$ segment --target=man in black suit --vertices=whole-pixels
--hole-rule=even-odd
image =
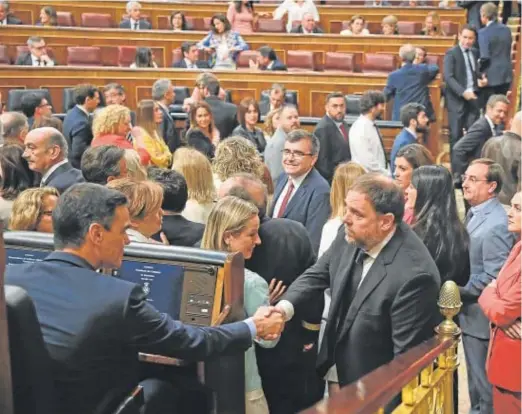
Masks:
[[[219,131],[221,139],[225,139],[230,136],[231,136],[233,131],[239,124],[237,117],[237,106],[231,103],[225,102],[218,97],[220,89],[220,84],[217,78],[210,77],[204,80],[203,91],[203,96],[205,96],[205,100],[211,108],[215,125]]]
[[[183,175],[174,170],[169,170],[152,167],[148,169],[148,178],[162,185],[164,194],[162,207],[163,213],[162,231],[170,245],[194,247],[197,242],[201,241],[205,227],[203,224],[190,221],[183,217],[182,213],[185,208],[188,198],[188,189],[186,181]],[[160,232],[152,237],[161,242]]]
[[[351,383],[433,336],[433,330],[439,320],[437,301],[440,285],[440,277],[435,263],[424,245],[410,228],[402,222],[404,203],[402,192],[391,179],[376,173],[369,173],[359,178],[346,196],[345,232],[340,232],[329,250],[309,269],[293,283],[276,307],[289,320],[300,309],[319,299],[327,288],[331,288],[332,300],[317,365],[319,375],[325,375],[329,368],[336,364],[340,387]]]
[[[310,304],[295,318],[287,324],[277,345],[273,348],[256,347],[257,360],[263,384],[263,389],[268,402],[271,414],[284,414],[298,412],[313,404],[323,396],[324,384],[316,374],[315,367],[318,334],[324,302],[320,300]],[[218,195],[219,199],[230,194],[251,201],[258,207],[260,219],[259,236],[262,242],[254,250],[251,258],[245,262],[245,266],[263,277],[271,287],[271,302],[273,303],[280,297],[280,292],[292,284],[298,276],[315,263],[315,254],[308,233],[302,224],[292,220],[281,218],[271,218],[266,215],[268,194],[266,187],[260,179],[250,174],[243,173],[232,176],[220,186]]]
[[[54,128],[48,127],[34,129],[27,134],[24,141],[25,149],[23,156],[27,161],[30,169],[42,175],[40,186],[42,187],[46,186],[56,188],[61,194],[74,184],[81,183],[85,181],[80,170],[73,168],[67,159],[68,146],[65,138],[59,131]]]
[[[184,58],[176,62],[173,65],[174,68],[197,69],[209,69],[208,62],[199,60],[199,50],[196,42],[188,41],[182,43],[181,50]]]
[[[446,52],[444,59],[444,70],[443,75],[446,86],[445,91],[445,100],[448,113],[450,151],[463,135],[463,130],[468,130],[480,116],[479,89],[479,85],[484,85],[484,81],[479,77],[478,70],[478,51],[472,47],[476,40],[476,30],[470,26],[464,26],[461,30],[459,36],[459,44]]]
[[[105,185],[109,182],[116,179],[127,177],[128,173],[125,158],[125,151],[121,148],[111,145],[103,145],[101,146],[88,148],[84,153],[81,160],[81,171],[84,178],[87,182]]]
[[[215,327],[198,327],[186,325],[155,309],[149,302],[141,286],[113,277],[108,277],[95,271],[102,268],[117,269],[121,267],[124,250],[129,241],[126,231],[131,226],[126,196],[97,184],[86,183],[75,186],[61,196],[53,214],[55,252],[51,253],[43,262],[10,267],[6,273],[6,283],[24,288],[34,302],[46,346],[54,367],[53,372],[57,401],[60,405],[57,414],[91,414],[103,398],[112,395],[112,402],[121,400],[140,380],[137,352],[159,354],[194,361],[201,360],[225,353],[241,353],[250,347],[254,338],[275,339],[281,331],[282,319],[264,318],[267,307],[261,307],[255,315],[247,320]],[[177,407],[179,391],[167,382],[150,379],[143,382],[145,402],[143,413],[198,412]]]
[[[492,137],[501,135],[500,128],[506,118],[509,107],[509,100],[503,95],[494,95],[489,98],[486,108],[486,113],[471,126],[467,132],[457,143],[454,147],[451,156],[452,171],[454,176],[454,182],[459,189],[462,186],[461,177],[465,172],[469,164],[475,159],[480,158],[482,149],[487,140]]]
[[[175,96],[174,87],[172,83],[169,79],[164,78],[156,81],[152,87],[152,99],[157,102],[163,115],[163,119],[160,127],[161,135],[171,152],[174,153],[182,144],[178,131],[176,129],[174,121],[170,115],[169,109],[169,105],[173,103]]]
[[[346,103],[344,94],[340,92],[329,93],[326,99],[326,114],[319,122],[314,130],[314,134],[318,139],[320,143],[320,149],[317,161],[315,167],[324,178],[331,184],[335,169],[340,163],[350,161],[351,157],[348,135],[349,126],[344,120],[346,109]]]
[[[248,62],[251,69],[256,69],[274,71],[287,71],[287,66],[277,58],[275,51],[269,46],[263,46],[258,49],[258,54],[256,62],[252,61]]]
[[[107,106],[115,104],[119,105],[126,106],[126,95],[124,87],[118,83],[110,83],[105,85],[103,89],[103,93],[105,101],[105,105]],[[131,123],[134,127],[136,124],[136,114],[134,111],[130,111],[131,117]]]
[[[21,109],[24,114],[28,120],[29,128],[31,129],[35,121],[39,121],[43,118],[48,118],[52,116],[52,106],[47,100],[43,94],[34,92],[28,93],[23,95],[21,102]]]
[[[10,14],[10,6],[8,1],[6,0],[1,0],[0,3],[0,26],[3,25],[21,25],[22,21],[16,17]]]
[[[260,115],[266,115],[273,110],[277,109],[282,107],[285,102],[286,89],[283,85],[275,83],[271,87],[269,94],[269,100],[263,100],[259,101]]]
[[[324,33],[322,29],[317,26],[312,13],[304,13],[303,17],[300,25],[295,28],[291,30],[291,33],[314,34],[320,34]]]
[[[27,45],[29,49],[29,52],[24,52],[19,55],[17,59],[15,64],[23,66],[46,67],[52,67],[56,65],[56,63],[47,53],[46,44],[44,39],[38,36],[31,36],[27,41]]]
[[[151,23],[141,17],[141,4],[136,1],[129,1],[126,6],[126,10],[129,18],[122,21],[119,26],[121,28],[135,30],[135,31],[142,30],[148,30],[152,29]]]
[[[90,145],[93,138],[92,129],[92,115],[100,103],[100,93],[96,87],[88,84],[78,85],[75,89],[75,99],[76,105],[68,111],[63,124],[63,132],[69,144],[69,159],[73,167],[80,168],[81,158],[84,152]]]
[[[484,107],[491,95],[498,94],[506,95],[511,85],[513,68],[511,56],[512,42],[512,37],[510,29],[506,26],[498,21],[498,10],[496,5],[490,2],[482,5],[480,10],[481,20],[484,26],[478,33],[478,38],[480,57],[485,67],[484,73],[487,80],[487,84],[482,91],[482,102]]]

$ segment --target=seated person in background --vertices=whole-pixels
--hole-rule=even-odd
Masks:
[[[413,62],[413,64],[427,64],[427,51],[425,47],[421,46],[415,46],[415,58]]]
[[[264,135],[266,141],[270,140],[279,126],[282,109],[282,107],[277,109],[270,111],[266,116],[263,128]]]
[[[220,134],[214,123],[213,113],[209,105],[203,101],[192,105],[189,115],[190,123],[190,127],[186,133],[185,138],[188,146],[195,148],[206,156],[210,161],[214,156],[215,146],[220,142]]]
[[[365,6],[380,7],[387,7],[392,5],[390,0],[365,0]]]
[[[29,48],[29,52],[24,52],[19,55],[16,61],[15,65],[32,66],[41,66],[52,67],[56,65],[56,63],[47,53],[46,44],[44,39],[38,36],[31,36],[27,41],[27,45]]]
[[[68,145],[66,139],[58,130],[48,127],[31,130],[24,139],[25,149],[23,156],[27,161],[30,169],[35,172],[42,174],[40,186],[45,186],[54,187],[61,193],[75,184],[84,182],[85,181],[80,170],[74,168],[69,162],[67,158],[68,152]]]
[[[260,113],[258,103],[252,98],[244,98],[240,103],[238,107],[238,117],[239,125],[233,130],[232,135],[237,135],[247,139],[253,144],[262,155],[267,144],[262,130],[256,126],[260,119]]]
[[[34,129],[46,127],[50,127],[55,129],[63,133],[63,125],[62,121],[58,118],[53,117],[51,116],[49,117],[45,116],[35,120],[31,129],[31,130]]]
[[[273,14],[275,20],[281,20],[285,14],[288,14],[286,28],[288,33],[292,31],[294,21],[302,21],[305,13],[311,13],[315,21],[319,22],[319,16],[317,8],[312,0],[284,0],[276,9]]]
[[[151,23],[141,17],[141,4],[137,1],[129,1],[126,5],[126,11],[128,15],[128,18],[119,23],[120,28],[135,30],[148,30],[152,29]]]
[[[187,30],[187,25],[185,16],[183,12],[179,11],[174,11],[171,15],[169,21],[171,30],[175,32],[178,32]]]
[[[199,55],[199,50],[196,42],[188,41],[182,43],[181,50],[184,58],[176,62],[173,65],[174,68],[199,69],[208,69],[209,67],[208,62],[204,61],[198,59]]]
[[[434,11],[429,12],[425,19],[425,23],[423,28],[420,33],[421,35],[434,36],[446,36],[445,32],[442,30],[441,26],[440,17],[438,13]]]
[[[426,2],[426,0],[405,0],[400,3],[399,6],[404,7],[425,7],[429,5]]]
[[[342,35],[368,35],[370,34],[369,30],[365,28],[366,22],[365,17],[358,15],[354,15],[351,19],[349,23],[349,28],[344,30],[339,33]]]
[[[257,18],[254,8],[253,1],[245,0],[235,0],[230,2],[230,4],[226,16],[230,23],[232,30],[241,34],[250,34],[254,32],[254,25],[256,24]]]
[[[0,0],[0,25],[21,25],[22,21],[18,18],[10,14],[10,6],[8,1],[6,0]]]
[[[387,15],[389,16],[384,17],[381,24],[382,31],[382,35],[387,36],[395,35],[399,34],[398,29],[398,20],[396,16],[392,15]]]
[[[188,198],[188,190],[186,181],[182,174],[174,170],[161,169],[151,166],[148,170],[148,175],[149,179],[161,185],[163,190],[163,202],[161,206],[163,213],[163,219],[161,228],[161,232],[164,234],[170,245],[181,246],[194,247],[197,242],[201,241],[205,227],[203,224],[190,221],[183,217],[182,213],[186,206]],[[151,237],[158,241],[162,241],[159,232]]]
[[[230,23],[226,17],[222,14],[215,14],[211,20],[211,30],[205,38],[198,43],[198,48],[202,49],[211,55],[210,66],[214,68],[231,69],[235,69],[236,65],[235,61],[239,52],[250,49],[249,47],[240,35],[236,32],[232,31]]]
[[[163,191],[161,186],[153,181],[145,180],[134,180],[130,178],[119,178],[111,181],[107,183],[106,187],[120,192],[126,196],[127,200],[127,206],[129,211],[131,227],[126,230],[127,236],[131,242],[149,243],[156,244],[158,243],[150,237],[161,230],[161,226],[163,214],[161,207],[163,200]]]
[[[40,14],[40,21],[35,25],[40,26],[58,26],[57,18],[58,18],[56,10],[52,7],[50,6],[46,6],[41,9]]]
[[[249,64],[250,69],[255,69],[277,71],[286,71],[287,69],[286,65],[279,60],[275,52],[271,47],[267,46],[263,46],[258,49],[258,54],[257,59],[255,62],[250,59]]]
[[[259,103],[260,115],[266,115],[270,112],[282,108],[285,102],[286,88],[282,85],[277,83],[273,83],[271,87],[269,93],[269,100],[261,100]]]
[[[305,13],[301,21],[301,24],[295,28],[291,29],[291,33],[314,34],[319,34],[324,33],[322,29],[317,26],[316,22],[312,13]]]
[[[29,131],[29,127],[27,118],[24,114],[17,112],[5,112],[0,115],[0,122],[3,128],[2,138],[3,144],[19,144],[23,145],[26,136]]]
[[[48,233],[53,233],[53,224],[52,215],[57,203],[59,196],[58,191],[52,187],[42,187],[40,188],[30,188],[22,192],[14,201],[8,228],[13,231],[34,231]]]
[[[154,56],[151,48],[145,47],[137,47],[136,50],[135,62],[130,65],[130,68],[156,68],[158,67],[154,60]]]
[[[31,130],[34,122],[39,119],[43,117],[52,117],[52,107],[47,100],[42,94],[38,93],[29,93],[23,95],[21,102],[21,109],[24,114],[27,118],[28,124]]]
[[[81,161],[81,169],[83,176],[87,182],[105,185],[111,181],[119,178],[123,178],[127,176],[127,164],[125,158],[125,150],[113,145],[102,145],[104,146],[91,147],[85,151]]]
[[[216,193],[212,173],[212,167],[209,160],[201,153],[193,148],[187,148],[183,147],[176,151],[174,155],[172,169],[182,174],[187,182],[188,192],[188,198],[186,206],[182,213],[183,217],[191,221],[203,224],[206,224],[207,220],[216,198]]]

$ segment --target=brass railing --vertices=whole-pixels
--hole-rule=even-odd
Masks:
[[[454,410],[453,380],[455,371],[458,367],[457,347],[461,331],[452,319],[460,311],[461,303],[458,288],[454,282],[446,282],[442,287],[438,303],[440,311],[446,319],[435,329],[436,336],[392,360],[391,362],[378,368],[357,381],[345,387],[301,414],[383,414],[387,405],[397,396],[401,394],[401,402],[391,413],[396,414],[452,414]]]

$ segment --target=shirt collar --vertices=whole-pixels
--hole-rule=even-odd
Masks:
[[[139,20],[135,20],[131,18],[130,19],[131,26],[133,29],[134,25],[134,24],[139,23]]]
[[[51,174],[61,166],[67,164],[69,160],[65,159],[61,161],[49,168],[42,177],[41,181],[44,182],[48,179]]]
[[[486,27],[492,24],[493,22],[493,20],[490,20],[492,21],[488,21],[486,24]]]
[[[496,127],[492,120],[487,116],[489,115],[486,115],[484,116],[493,132],[496,131]],[[494,133],[493,135],[495,135]]]
[[[389,242],[394,235],[396,230],[395,228],[394,230],[389,233],[384,239],[371,249],[365,253],[370,257],[375,260],[378,256],[380,253]]]
[[[42,59],[40,59],[34,55],[32,54],[31,53],[31,58],[33,63],[38,62],[42,61],[40,60]]]
[[[86,109],[82,106],[80,105],[76,105],[79,109],[89,117],[90,115]]]
[[[410,133],[415,139],[416,141],[417,139],[416,131],[414,131],[408,127],[403,128]]]
[[[472,50],[470,49],[464,48],[463,46],[459,44],[459,46],[463,54],[465,54],[468,50]]]
[[[302,175],[296,178],[289,177],[289,181],[290,179],[293,183],[294,185],[294,188],[298,188],[303,182],[309,173],[310,173],[311,169],[309,171]]]
[[[489,206],[497,200],[496,196],[491,198],[475,206],[473,206],[469,209],[473,212],[474,215],[483,211],[487,209],[488,207]]]
[[[189,60],[190,59],[184,58],[186,65],[188,68],[194,66],[196,66],[196,63]]]
[[[270,62],[267,66],[266,68],[269,69],[271,69],[273,66],[275,62],[275,61],[270,61]]]

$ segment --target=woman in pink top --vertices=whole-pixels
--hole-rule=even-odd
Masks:
[[[253,1],[245,0],[236,0],[230,3],[227,13],[227,18],[231,24],[232,30],[237,32],[241,34],[251,34],[254,30],[254,26],[256,18],[254,11]]]

